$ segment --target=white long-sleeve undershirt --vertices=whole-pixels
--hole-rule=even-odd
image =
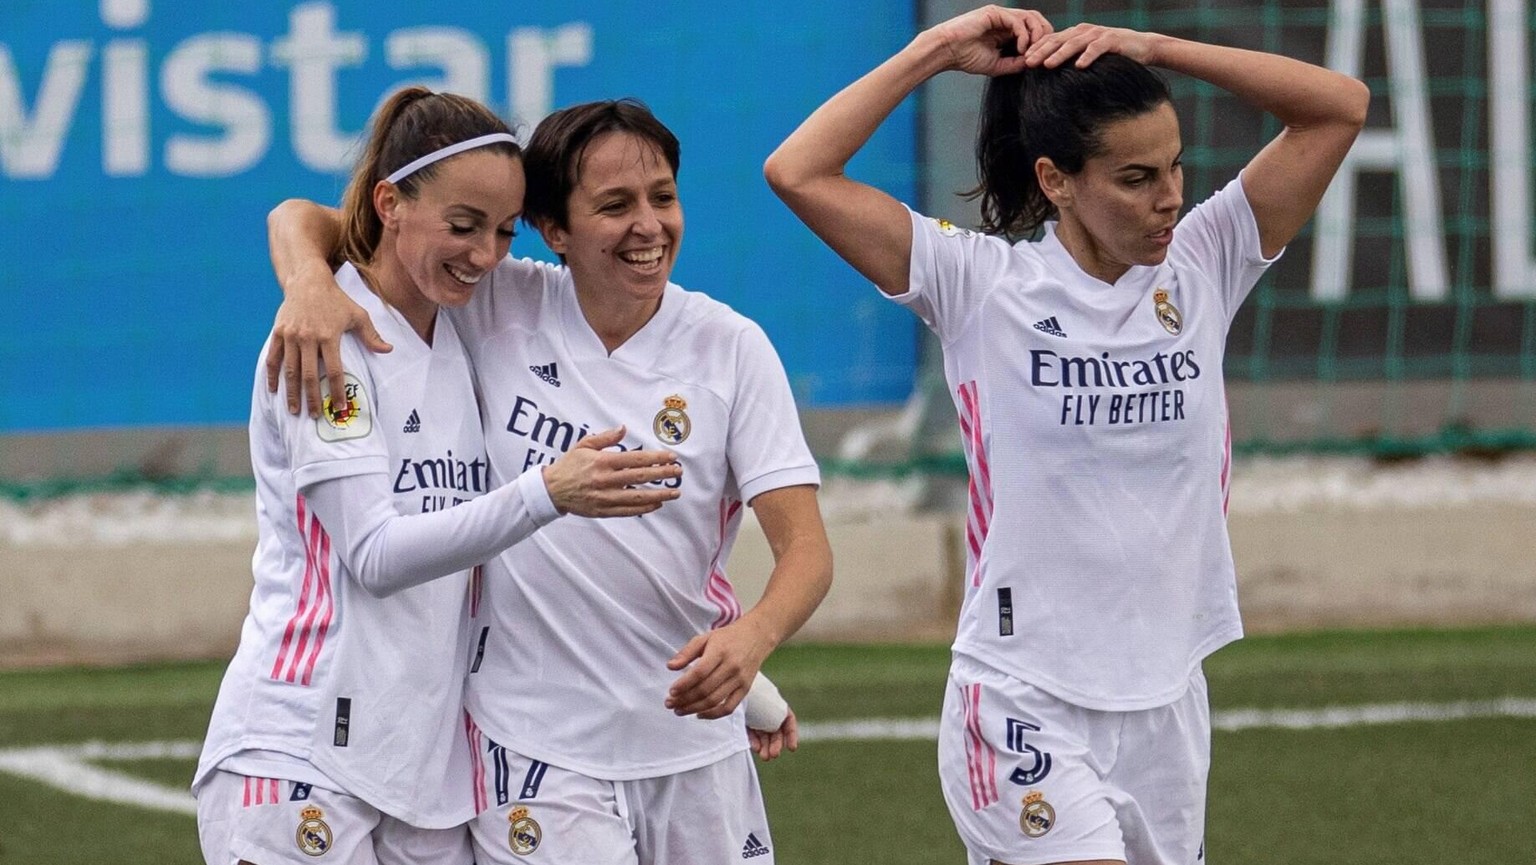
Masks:
[[[545,488],[541,470],[528,470],[511,483],[454,507],[418,514],[399,514],[393,503],[395,497],[387,474],[371,473],[334,478],[305,487],[305,499],[330,536],[333,548],[356,580],[371,596],[382,597],[479,565],[561,516]]]

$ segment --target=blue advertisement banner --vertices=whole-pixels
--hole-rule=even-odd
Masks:
[[[764,158],[816,105],[911,39],[915,4],[882,0],[797,4],[725,4],[684,0],[658,4],[572,2],[423,4],[390,0],[216,4],[191,0],[6,0],[0,16],[0,288],[14,309],[0,326],[0,431],[15,432],[150,425],[226,424],[245,420],[255,359],[279,299],[266,254],[265,215],[283,197],[337,202],[369,115],[391,90],[415,83],[481,98],[526,132],[554,107],[592,99],[634,95],[648,103],[682,141],[680,184],[688,228],[673,280],[713,295],[763,324],[782,356],[803,408],[886,403],[903,399],[912,387],[917,339],[913,321],[828,252],[770,193],[760,176]],[[911,202],[916,186],[915,116],[909,100],[857,159],[857,174]],[[514,241],[513,254],[549,257],[531,230]]]

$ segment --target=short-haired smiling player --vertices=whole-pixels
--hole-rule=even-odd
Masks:
[[[581,429],[626,425],[625,447],[665,447],[684,467],[679,498],[653,514],[629,520],[561,520],[488,563],[476,671],[470,674],[465,699],[480,742],[479,788],[485,810],[472,826],[479,865],[712,865],[742,861],[772,865],[774,849],[739,707],[767,654],[804,622],[828,589],[832,560],[815,495],[820,476],[802,434],[785,371],[762,329],[717,301],[669,282],[685,224],[677,187],[680,147],[673,133],[638,101],[618,100],[573,105],[543,120],[527,143],[528,216],[563,265],[505,258],[489,273],[474,300],[455,318],[475,365],[493,479],[556,458]],[[288,295],[278,328],[351,319],[321,263],[336,231],[323,209],[295,204],[272,249]],[[763,598],[743,612],[723,571],[747,505],[754,509],[775,557]],[[293,356],[316,350],[297,341]]]
[[[1126,862],[1136,865],[1193,865],[1202,858],[1210,727],[1201,659],[1241,634],[1225,513],[1230,448],[1221,367],[1228,328],[1243,298],[1310,216],[1363,124],[1370,94],[1358,80],[1289,58],[1086,24],[1057,33],[1039,12],[987,6],[940,24],[821,106],[770,156],[765,173],[774,190],[814,232],[888,296],[912,310],[939,336],[971,474],[968,574],[940,734],[939,759],[945,797],[973,865]],[[989,76],[977,146],[984,235],[916,214],[884,192],[845,176],[845,165],[893,109],[922,82],[947,69]],[[1168,69],[1217,85],[1280,120],[1284,128],[1233,180],[1183,217],[1182,138],[1166,84],[1148,66]],[[1004,237],[1026,237],[1044,226],[1043,238],[1014,244]]]
[[[411,88],[393,95],[380,110],[347,194],[347,262],[336,275],[347,296],[368,310],[397,347],[393,353],[374,355],[350,337],[339,346],[346,376],[314,418],[291,415],[258,374],[253,391],[250,433],[259,532],[250,612],[220,690],[194,783],[201,845],[208,865],[328,862],[349,865],[469,865],[472,859],[465,823],[475,812],[464,778],[470,761],[461,696],[470,649],[471,569],[570,510],[592,516],[625,516],[652,511],[676,495],[664,487],[682,472],[664,451],[604,452],[623,431],[594,436],[550,464],[492,491],[467,355],[452,322],[439,311],[469,303],[480,275],[506,255],[525,192],[520,149],[503,121],[474,100]]]

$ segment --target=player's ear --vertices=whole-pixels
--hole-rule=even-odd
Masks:
[[[1072,203],[1072,192],[1070,176],[1058,168],[1050,158],[1042,156],[1036,160],[1034,167],[1037,182],[1045,196],[1059,209]]]
[[[373,206],[383,225],[387,228],[395,228],[398,223],[398,216],[397,212],[401,199],[398,188],[394,184],[381,180],[375,186],[372,192]]]
[[[548,217],[542,217],[534,220],[534,224],[548,248],[563,258],[568,250],[569,240],[569,231],[560,226],[552,219]]]

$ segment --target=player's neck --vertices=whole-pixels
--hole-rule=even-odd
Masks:
[[[602,343],[609,354],[613,353],[647,324],[660,308],[662,298],[618,298],[608,297],[598,300],[581,291],[579,286],[576,291],[577,301],[586,322]]]
[[[365,268],[359,269],[370,289],[391,307],[396,309],[426,345],[432,346],[438,309],[438,305],[425,297],[417,288],[389,247],[381,245],[373,261]]]

